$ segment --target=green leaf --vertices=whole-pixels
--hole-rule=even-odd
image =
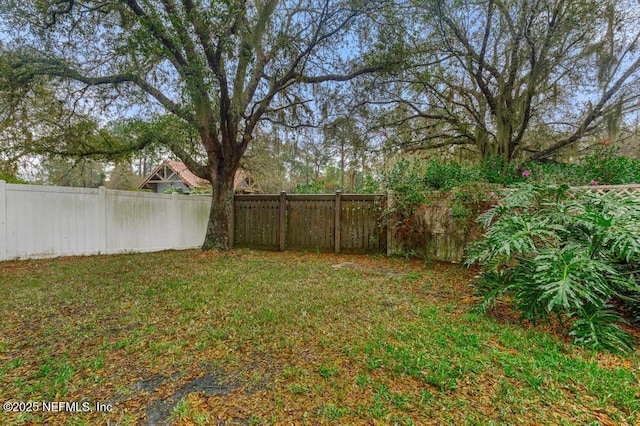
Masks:
[[[574,337],[574,343],[596,350],[607,350],[616,353],[628,352],[632,350],[633,338],[620,328],[619,323],[626,323],[616,312],[612,310],[610,305],[606,305],[600,309],[589,306],[579,312],[579,316],[572,324],[572,330],[569,334]]]
[[[534,258],[533,262],[537,264],[535,272],[535,281],[542,291],[541,298],[546,302],[548,311],[554,311],[559,309],[569,312],[575,309],[580,309],[586,302],[600,307],[608,300],[612,292],[606,277],[617,273],[612,267],[597,259],[592,259],[585,248],[572,244],[561,248],[549,247],[542,253]]]

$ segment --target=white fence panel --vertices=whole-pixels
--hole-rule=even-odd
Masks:
[[[154,194],[100,189],[89,189],[6,184],[0,180],[0,260],[23,258],[34,258],[70,255],[88,255],[102,253],[136,252],[192,248],[201,245],[206,228],[210,198],[179,195]]]
[[[149,194],[132,192],[128,193],[119,191],[107,191],[105,208],[106,222],[106,253],[116,253],[124,249],[134,251],[153,251],[174,246],[173,234],[174,219],[172,210],[173,196],[164,194]]]
[[[175,230],[177,235],[176,238],[176,248],[181,249],[194,246],[195,241],[197,246],[201,246],[204,238],[208,221],[211,202],[211,195],[184,195],[174,194],[178,201],[174,204],[176,221],[179,225]]]
[[[100,250],[94,243],[98,238],[98,195],[97,190],[57,187],[47,187],[7,184],[6,189],[6,258],[45,257],[79,254],[95,254]]]
[[[7,253],[7,246],[8,234],[7,219],[6,196],[6,183],[0,179],[0,261],[6,259]]]

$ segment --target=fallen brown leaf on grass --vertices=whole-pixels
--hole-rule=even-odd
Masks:
[[[0,423],[66,424],[70,422],[144,424],[152,414],[177,424],[420,424],[508,422],[552,424],[579,418],[586,422],[623,422],[639,418],[638,396],[638,354],[627,357],[592,353],[571,348],[552,327],[538,328],[521,324],[514,310],[506,302],[489,318],[469,313],[475,300],[470,282],[474,272],[458,266],[410,259],[351,255],[252,252],[239,250],[229,253],[189,251],[0,263],[0,307],[4,315],[0,328],[0,398],[7,400],[82,400],[114,403],[113,412],[16,414],[0,412]],[[339,264],[357,265],[353,267],[331,268]]]

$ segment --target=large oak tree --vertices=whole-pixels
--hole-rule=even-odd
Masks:
[[[367,0],[125,0],[50,0],[5,2],[0,23],[6,44],[1,60],[11,69],[11,84],[27,85],[44,78],[76,106],[95,109],[96,105],[132,112],[140,111],[143,106],[154,103],[188,126],[197,136],[199,144],[196,150],[171,137],[172,132],[157,132],[156,136],[198,176],[211,182],[213,190],[209,223],[202,249],[229,249],[229,229],[232,207],[234,174],[261,121],[270,115],[306,103],[304,85],[348,80],[381,68],[363,62],[356,31],[380,3]],[[149,141],[143,138],[117,150],[140,148]]]
[[[373,102],[393,104],[395,109],[384,115],[384,124],[398,135],[399,142],[407,149],[439,149],[455,146],[467,148],[482,157],[501,156],[505,163],[548,158],[586,136],[607,128],[612,132],[624,112],[638,107],[640,66],[638,17],[640,10],[637,0],[433,0],[422,2],[404,1],[402,12],[390,17],[393,28],[387,31],[396,34],[400,25],[405,48],[411,52],[403,70],[385,84],[376,85],[380,90]],[[554,136],[542,144],[534,134],[542,127]]]

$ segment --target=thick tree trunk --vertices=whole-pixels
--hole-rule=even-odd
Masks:
[[[511,112],[505,108],[499,110],[496,117],[496,133],[497,155],[501,157],[503,161],[503,168],[502,173],[505,173],[511,160],[510,145],[512,138],[512,133]]]
[[[212,177],[212,197],[208,224],[204,242],[201,248],[204,252],[212,249],[225,251],[230,249],[232,245],[232,241],[230,239],[232,234],[231,230],[233,210],[234,188],[233,183],[235,174],[235,170],[222,172],[218,171],[218,175]]]

